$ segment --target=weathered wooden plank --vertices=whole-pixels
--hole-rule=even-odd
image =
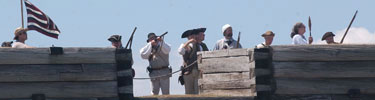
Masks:
[[[286,45],[282,46],[273,46],[273,60],[276,61],[364,61],[375,60],[375,45],[290,45],[284,46]]]
[[[359,89],[361,90],[361,94],[375,94],[375,78],[357,78],[337,79],[311,79],[291,78],[275,78],[277,87],[275,94],[297,94],[301,95],[306,94],[347,94],[347,93],[349,89]]]
[[[203,55],[202,56],[203,59],[208,58],[226,57],[242,56],[251,56],[253,49],[249,49],[251,48],[247,49],[227,49],[223,50],[209,51],[198,52],[197,54],[199,55]]]
[[[232,57],[218,58],[202,59],[202,62],[198,64],[199,69],[204,73],[211,73],[228,72],[246,72],[250,70],[250,68],[254,68],[254,64],[249,62],[251,61],[250,60],[248,56],[241,56],[239,57]]]
[[[250,89],[233,89],[231,90],[203,90],[199,93],[202,95],[211,95],[226,96],[255,96],[256,92],[255,94],[254,90]]]
[[[255,69],[255,73],[254,71],[255,76],[262,76],[267,75],[271,75],[272,73],[270,69],[260,68]]]
[[[361,94],[360,97],[356,98],[352,98],[345,94],[346,95],[338,95],[326,94],[324,95],[274,95],[272,96],[273,100],[373,100],[375,97],[375,95],[365,95]]]
[[[55,81],[103,81],[116,80],[116,65],[114,64],[70,64],[62,65],[64,64],[48,65],[16,65],[10,64],[12,65],[0,65],[0,82],[32,82]]]
[[[270,85],[266,85],[256,84],[256,91],[259,91],[257,92],[262,91],[272,91],[272,87]]]
[[[203,80],[199,80],[199,86],[201,90],[210,90],[227,89],[249,89],[254,88],[255,90],[255,80],[253,79],[236,79],[238,80],[226,81],[219,81]]]
[[[115,49],[113,48],[64,48],[64,54],[60,55],[49,55],[49,48],[22,48],[24,49],[16,48],[0,48],[0,64],[72,64],[93,63],[116,63],[115,60]]]
[[[30,98],[32,94],[44,94],[48,98],[85,98],[106,97],[116,97],[117,95],[117,86],[115,81],[103,81],[101,82],[51,82],[29,83],[0,83],[0,98]]]
[[[151,96],[147,96],[139,97],[135,98],[135,100],[254,100],[254,97],[252,96],[225,96],[209,95],[155,95]]]
[[[375,77],[375,62],[373,61],[358,61],[356,62],[273,62],[274,68],[274,77],[304,78],[356,78]]]
[[[202,74],[202,78],[201,79],[212,81],[232,81],[242,79],[251,79],[250,74],[249,72],[234,72],[230,73],[218,73],[206,74]]]

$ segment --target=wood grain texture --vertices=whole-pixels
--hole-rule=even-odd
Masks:
[[[375,62],[373,61],[354,61],[352,62],[273,62],[274,68],[274,77],[297,78],[368,78],[375,77]]]
[[[225,96],[255,96],[255,92],[251,89],[235,89],[231,90],[204,90],[201,92],[199,93],[202,95],[210,95]]]
[[[255,88],[255,80],[253,79],[237,79],[239,80],[227,81],[219,81],[203,80],[199,80],[199,86],[201,90],[210,90],[227,89],[248,89]]]
[[[64,64],[60,64],[56,65],[0,65],[0,82],[34,82],[57,81],[105,81],[116,80],[116,68],[115,64],[68,64],[62,65]]]
[[[0,64],[81,64],[83,63],[87,64],[92,63],[98,64],[96,63],[116,63],[115,60],[115,49],[113,48],[63,48],[64,52],[64,54],[60,55],[49,55],[49,48],[0,48]]]
[[[50,82],[28,83],[0,83],[0,98],[30,98],[32,94],[45,94],[46,98],[85,98],[106,97],[116,97],[117,95],[117,89],[116,84],[118,84],[114,81],[104,81],[102,82]]]
[[[349,89],[359,89],[361,90],[361,94],[375,94],[375,78],[357,78],[337,79],[317,79],[311,78],[313,79],[289,78],[276,78],[276,84],[277,88],[276,90],[276,94],[347,94],[347,93]]]
[[[202,78],[200,79],[203,79],[213,81],[230,81],[242,79],[251,79],[250,74],[250,72],[233,72],[231,73],[218,73],[206,74],[202,74]]]
[[[273,60],[276,61],[364,61],[375,60],[375,45],[282,45],[278,46],[272,46],[273,48]]]
[[[250,49],[228,49],[224,50],[208,51],[199,52],[196,54],[201,55],[202,55],[203,60],[204,59],[208,58],[227,57],[243,56],[251,56],[253,49],[249,48]]]
[[[250,63],[250,58],[247,56],[242,56],[238,57],[232,57],[218,58],[202,59],[202,63],[198,63],[198,67],[201,72],[206,73],[211,73],[228,72],[246,72],[250,71],[251,68],[254,68],[254,64],[252,63]]]

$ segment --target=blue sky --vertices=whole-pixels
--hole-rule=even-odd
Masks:
[[[134,27],[138,27],[134,38],[133,47],[133,54],[135,62],[134,67],[136,70],[136,77],[147,77],[145,70],[148,62],[140,58],[139,51],[146,43],[146,37],[149,32],[154,32],[159,35],[166,31],[170,32],[165,37],[165,41],[173,46],[170,55],[171,65],[176,71],[181,64],[181,59],[177,52],[178,46],[187,40],[179,38],[183,32],[188,29],[203,27],[207,28],[205,42],[211,50],[216,41],[222,38],[221,27],[225,24],[231,24],[233,27],[235,39],[239,31],[241,32],[241,43],[244,48],[252,48],[257,44],[263,42],[263,38],[259,35],[270,29],[277,34],[273,44],[278,45],[291,44],[291,40],[289,36],[292,26],[297,22],[302,22],[307,25],[308,17],[311,16],[312,22],[312,33],[315,43],[322,43],[320,40],[322,35],[326,32],[331,31],[337,34],[336,41],[341,37],[343,32],[348,25],[355,11],[359,11],[356,19],[352,26],[354,29],[349,32],[347,43],[353,43],[359,40],[372,40],[359,43],[375,43],[375,25],[373,25],[375,15],[373,12],[375,0],[29,0],[51,18],[57,25],[62,32],[58,40],[47,37],[35,31],[28,32],[29,38],[26,42],[28,45],[38,47],[48,47],[52,45],[66,47],[109,47],[110,43],[106,40],[110,35],[115,34],[123,35],[124,45],[129,37]],[[0,5],[2,14],[0,17],[0,41],[12,41],[14,29],[21,26],[20,9],[20,0],[1,0]],[[150,95],[150,85],[148,80],[134,80],[135,87],[134,91],[136,96]],[[171,94],[183,94],[185,89],[177,83],[177,74],[171,78]]]

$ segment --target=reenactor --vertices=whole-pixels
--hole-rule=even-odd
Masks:
[[[27,33],[28,29],[26,28],[27,29],[23,28],[20,27],[16,29],[14,33],[15,36],[14,39],[15,40],[17,41],[13,43],[12,48],[33,48],[33,47],[26,45],[25,42],[27,39]]]
[[[265,40],[266,41],[262,43],[257,45],[256,48],[269,48],[271,45],[273,41],[273,39],[275,35],[272,31],[268,31],[266,32],[261,35]]]
[[[194,29],[185,31],[182,35],[182,38],[184,38],[188,37],[189,40],[185,43],[181,45],[178,51],[183,57],[184,62],[182,74],[185,87],[185,94],[198,94],[198,82],[199,74],[197,60],[197,52],[202,51],[208,51],[208,49],[205,43],[203,43],[203,42],[205,38],[205,34],[206,28],[197,28],[199,29]]]
[[[305,30],[306,28],[304,24],[300,22],[299,22],[295,24],[292,30],[291,35],[292,40],[292,44],[296,45],[300,45],[311,44],[313,41],[313,39],[310,35],[308,42],[306,39],[304,35],[304,34],[306,30]]]
[[[169,54],[171,49],[169,44],[165,43],[162,37],[154,35],[156,34],[154,33],[149,33],[147,37],[148,37],[146,46],[141,49],[140,52],[141,56],[143,59],[147,59],[149,62],[149,66],[147,69],[149,72],[149,77],[151,77],[152,89],[152,94],[154,95],[158,95],[161,88],[161,90],[163,95],[168,95],[170,91],[169,92],[170,86],[170,79],[171,75],[161,77],[157,77],[159,76],[166,75],[170,73],[171,73],[171,69],[169,67]],[[155,77],[157,78],[152,78]]]
[[[109,37],[108,40],[109,41],[111,42],[112,46],[112,48],[123,48],[122,44],[121,37],[120,35],[113,35]]]
[[[333,37],[336,35],[332,33],[334,32],[327,32],[323,35],[322,40],[323,42],[325,40],[327,44],[340,44],[336,42],[335,42]]]
[[[222,27],[222,31],[224,38],[217,41],[215,45],[213,50],[218,50],[227,49],[238,48],[236,47],[241,48],[242,48],[241,44],[240,44],[235,40],[231,37],[233,36],[232,26],[228,24],[226,24]]]

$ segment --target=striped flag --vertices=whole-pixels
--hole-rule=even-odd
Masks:
[[[60,33],[59,29],[57,27],[51,19],[45,14],[35,6],[27,0],[25,0],[25,4],[27,12],[27,18],[28,16],[27,24],[28,26],[26,27],[30,30],[34,30],[39,32],[45,35],[58,39],[58,37]]]

